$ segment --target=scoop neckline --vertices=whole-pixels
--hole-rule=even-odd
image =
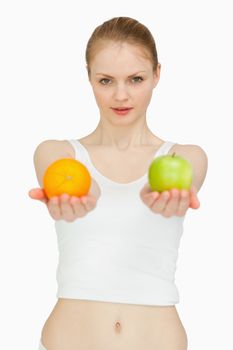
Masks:
[[[80,144],[86,155],[92,167],[96,173],[106,181],[117,186],[122,187],[137,184],[141,182],[142,182],[142,180],[146,179],[148,175],[148,171],[142,176],[139,178],[133,181],[126,183],[122,183],[116,182],[107,177],[98,170],[93,163],[88,151],[82,143],[77,139],[75,139],[76,143],[77,141],[79,145]],[[155,152],[152,159],[153,160],[155,159],[156,155],[164,145],[168,143],[168,141],[166,141],[162,143],[162,144]]]

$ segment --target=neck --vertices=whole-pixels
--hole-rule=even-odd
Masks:
[[[114,126],[100,120],[98,125],[94,132],[96,143],[100,145],[109,146],[114,148],[120,151],[128,151],[144,145],[150,145],[154,143],[156,138],[150,130],[147,125],[146,121],[141,121],[137,124],[133,126],[132,125],[128,126]]]

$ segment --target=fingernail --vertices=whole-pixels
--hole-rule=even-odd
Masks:
[[[159,195],[158,192],[153,192],[152,197],[153,199],[157,199]]]
[[[53,204],[57,204],[58,202],[58,198],[57,197],[53,197],[50,199]]]
[[[86,205],[87,201],[86,197],[83,196],[82,198],[81,196],[81,200],[84,205],[85,203]]]
[[[67,200],[69,197],[70,196],[66,193],[63,193],[61,197],[63,200]]]

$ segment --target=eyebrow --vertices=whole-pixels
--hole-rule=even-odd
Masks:
[[[147,71],[139,71],[133,74],[128,76],[129,78],[134,76],[140,73],[144,73]],[[96,73],[96,75],[100,75],[105,76],[111,78],[115,78],[107,74],[103,73]]]

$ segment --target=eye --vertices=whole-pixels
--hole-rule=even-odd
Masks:
[[[137,77],[131,78],[137,82],[139,82],[143,81],[143,78],[139,76],[135,76]],[[138,79],[139,79],[139,80],[138,81]]]
[[[107,85],[110,80],[106,78],[101,79],[99,82],[101,83],[99,84],[106,85]]]
[[[111,81],[110,79],[104,78],[99,81],[101,83],[99,84],[105,85],[109,85]],[[135,76],[137,77],[133,77],[132,80],[137,83],[139,83],[144,80],[143,79],[141,76]]]

